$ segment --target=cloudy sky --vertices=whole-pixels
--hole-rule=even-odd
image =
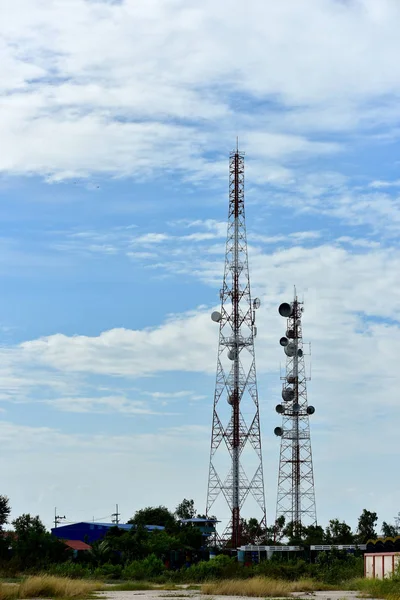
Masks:
[[[307,391],[316,411],[311,422],[318,520],[322,525],[335,516],[354,525],[363,508],[377,511],[381,520],[391,520],[399,510],[398,375],[400,304],[400,62],[400,5],[397,0],[202,0],[0,0],[0,397],[1,491],[10,497],[14,517],[23,512],[38,514],[50,527],[55,508],[70,521],[108,518],[118,501],[124,521],[143,506],[163,503],[173,509],[183,497],[193,497],[199,510],[205,507],[218,331],[208,316],[217,306],[223,271],[227,210],[228,155],[238,137],[246,158],[246,210],[253,295],[261,298],[256,349],[269,523],[275,518],[279,441],[272,433],[279,420],[274,410],[280,391],[280,365],[284,363],[278,341],[285,329],[276,307],[291,298],[294,284],[305,303],[304,338],[312,343],[312,380]],[[227,511],[217,515],[226,523]]]

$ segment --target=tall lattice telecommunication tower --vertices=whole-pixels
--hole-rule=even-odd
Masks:
[[[247,497],[251,495],[261,511],[260,526],[266,526],[266,515],[261,444],[259,409],[256,374],[254,342],[257,332],[255,324],[255,311],[260,305],[259,299],[251,300],[244,207],[244,154],[237,149],[230,154],[229,169],[229,208],[224,278],[220,292],[221,312],[212,312],[211,319],[219,325],[219,340],[213,414],[207,501],[207,516],[218,497],[222,494],[231,512],[230,521],[222,536],[222,541],[235,549],[241,544],[241,510]]]
[[[303,303],[299,302],[295,291],[294,301],[290,304],[284,303],[279,306],[279,314],[287,320],[287,328],[286,335],[280,339],[280,343],[286,355],[286,372],[283,381],[282,395],[283,403],[276,406],[276,411],[282,415],[282,426],[275,428],[274,433],[281,438],[276,519],[284,515],[286,524],[292,523],[294,536],[300,535],[303,526],[316,525],[316,510],[312,456],[309,421],[309,416],[315,413],[314,406],[308,406],[306,384],[309,379],[306,375],[303,347],[302,324]]]

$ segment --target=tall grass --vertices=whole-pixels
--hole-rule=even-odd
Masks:
[[[19,584],[0,583],[0,600],[10,600],[36,598],[85,598],[103,587],[101,583],[78,580],[73,580],[66,578],[60,578],[48,575],[28,577]]]
[[[289,581],[279,580],[261,577],[252,577],[254,578],[244,580],[236,579],[232,579],[212,582],[203,584],[201,588],[202,593],[209,595],[245,596],[258,597],[288,597],[293,592],[307,592],[325,589],[330,589],[326,585],[310,579],[301,579],[297,581]]]
[[[358,590],[362,592],[368,597],[383,598],[390,600],[400,600],[400,581],[399,577],[395,575],[394,577],[389,577],[382,579],[373,579],[361,578],[353,580],[350,584],[349,588]]]

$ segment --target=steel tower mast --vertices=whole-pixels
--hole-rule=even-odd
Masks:
[[[286,336],[280,339],[280,344],[283,348],[286,355],[286,375],[282,377],[283,383],[282,393],[283,403],[276,406],[276,411],[282,415],[282,427],[276,427],[274,433],[281,439],[276,518],[284,515],[286,524],[292,523],[294,536],[301,535],[302,527],[317,524],[309,419],[309,415],[313,415],[316,409],[312,406],[308,406],[306,382],[310,379],[306,374],[303,349],[302,324],[303,303],[299,302],[295,290],[294,301],[290,304],[284,303],[279,306],[279,314],[287,320],[287,327]]]
[[[207,516],[217,497],[222,493],[231,511],[231,519],[222,537],[222,542],[230,544],[235,549],[241,544],[241,522],[240,513],[247,496],[251,494],[261,510],[260,526],[266,526],[266,515],[261,444],[259,409],[254,348],[254,339],[257,333],[255,325],[255,311],[260,305],[259,298],[251,302],[244,206],[244,154],[237,149],[229,155],[229,207],[224,278],[220,292],[221,312],[213,312],[210,318],[219,325],[219,340],[214,401],[207,501]],[[253,451],[251,478],[245,473],[243,452],[246,446]]]

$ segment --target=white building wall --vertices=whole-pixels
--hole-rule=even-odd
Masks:
[[[374,556],[372,555],[364,555],[364,563],[365,577],[368,578],[373,578],[374,576]]]
[[[376,578],[381,579],[385,577],[390,577],[393,572],[396,568],[400,561],[400,553],[379,553],[375,554],[364,554],[364,570],[366,578]]]

